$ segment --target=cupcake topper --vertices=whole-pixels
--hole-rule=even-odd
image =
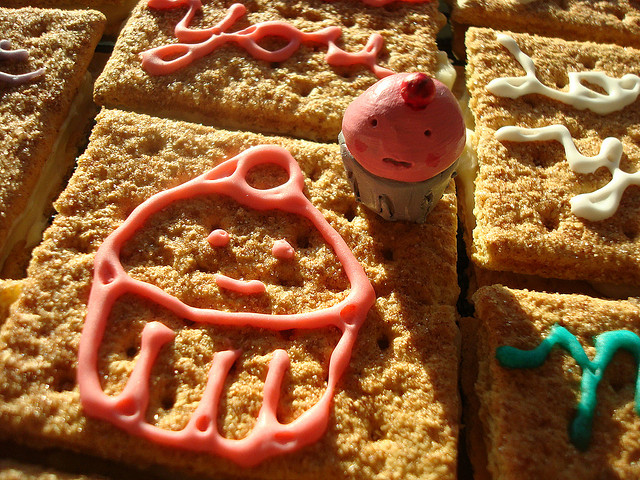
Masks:
[[[429,103],[433,100],[436,92],[436,86],[433,80],[428,76],[422,73],[416,73],[409,76],[403,80],[400,89],[402,97],[406,105],[416,110],[421,110],[426,108]]]
[[[457,161],[465,145],[465,126],[460,107],[455,97],[444,84],[422,73],[402,73],[389,76],[379,81],[354,100],[345,111],[340,139],[342,147],[343,160],[357,200],[370,208],[387,220],[401,220],[424,222],[427,215],[441,197],[456,169]]]

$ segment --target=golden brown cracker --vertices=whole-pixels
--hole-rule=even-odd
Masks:
[[[24,213],[33,194],[44,194],[35,185],[53,151],[61,129],[83,80],[95,47],[102,33],[105,18],[97,11],[76,12],[47,9],[1,9],[0,15],[2,38],[11,41],[11,50],[26,49],[29,55],[25,61],[3,62],[1,71],[11,74],[22,74],[44,68],[44,74],[34,80],[15,86],[2,82],[0,86],[0,122],[2,130],[0,149],[3,159],[0,178],[0,244],[4,255],[18,264],[18,268],[9,268],[9,272],[19,271],[28,260],[28,253],[33,245],[18,244],[10,254],[6,251],[15,247],[6,243],[14,224]],[[59,157],[57,171],[64,173],[71,169],[84,129],[81,123],[73,126],[66,152]],[[52,198],[59,192],[62,185],[54,185],[53,191]],[[47,219],[52,211],[48,210],[39,214]],[[49,182],[62,182],[50,174]],[[86,124],[89,118],[88,113],[82,121]],[[42,223],[39,217],[32,223]],[[84,103],[91,103],[89,98]]]
[[[355,203],[341,163],[338,146],[221,130],[116,111],[103,111],[71,182],[57,202],[58,215],[34,254],[24,292],[1,330],[3,350],[0,373],[0,422],[4,432],[12,432],[29,443],[60,445],[141,466],[157,464],[200,476],[220,478],[356,478],[389,477],[402,470],[409,477],[455,479],[459,414],[457,383],[459,336],[454,305],[458,292],[455,268],[456,213],[453,183],[424,225],[386,222]],[[128,434],[107,422],[84,416],[75,379],[78,343],[86,313],[95,253],[104,240],[145,198],[183,183],[251,146],[264,142],[285,146],[298,161],[305,175],[305,194],[350,246],[376,291],[377,299],[359,333],[348,368],[339,383],[330,411],[329,426],[319,441],[290,454],[273,457],[248,470],[214,455],[167,448]],[[245,211],[222,199],[197,198],[180,202],[149,219],[120,257],[131,276],[153,283],[195,306],[282,313],[318,308],[340,299],[347,284],[330,248],[316,237],[305,222],[276,211]],[[147,421],[167,429],[179,429],[188,421],[201,397],[213,352],[237,347],[243,352],[226,381],[217,424],[226,438],[241,438],[254,428],[270,359],[275,348],[285,348],[292,362],[283,380],[277,418],[287,423],[312,406],[326,388],[327,363],[339,336],[337,329],[273,331],[248,327],[219,327],[194,324],[132,293],[114,304],[99,355],[103,389],[111,394],[121,391],[138,357],[141,330],[146,322],[161,321],[176,331],[176,339],[162,351],[153,371]],[[269,302],[207,292],[208,257],[198,250],[207,236],[198,227],[201,218],[220,214],[234,221],[223,226],[244,242],[230,244],[231,259],[217,259],[230,275],[238,273],[261,275],[268,288]],[[296,249],[300,264],[319,278],[302,277],[302,284],[268,278],[269,253],[261,246],[267,236],[289,229]],[[273,268],[288,279],[288,269]]]
[[[497,32],[486,29],[470,29],[467,39],[469,58],[467,69],[467,84],[471,97],[469,104],[475,120],[474,136],[478,165],[474,189],[474,221],[471,257],[476,264],[486,269],[557,278],[639,286],[640,282],[640,238],[640,191],[636,185],[627,188],[614,215],[606,220],[590,221],[571,213],[570,200],[577,195],[597,190],[611,181],[611,174],[603,167],[593,174],[578,174],[569,167],[562,143],[555,141],[520,142],[497,140],[496,131],[501,127],[514,125],[529,128],[559,124],[567,127],[579,152],[589,157],[598,154],[605,138],[616,137],[623,143],[623,152],[620,167],[624,172],[634,172],[640,164],[640,152],[635,141],[640,125],[640,102],[636,101],[618,111],[603,115],[587,110],[581,110],[539,94],[527,94],[515,99],[497,96],[487,91],[487,83],[496,78],[525,75],[523,69],[510,52],[496,41]],[[638,52],[633,49],[576,42],[510,33],[525,54],[533,59],[539,80],[548,87],[564,91],[568,89],[568,71],[602,71],[617,79],[626,73],[640,73],[640,65],[636,60]],[[469,225],[469,215],[462,217]]]
[[[640,11],[636,3],[629,0],[600,2],[596,3],[585,0],[568,0],[561,2],[550,0],[458,0],[452,2],[451,19],[454,26],[456,42],[463,42],[467,26],[488,27],[495,29],[529,33],[572,40],[592,41],[599,43],[614,43],[625,46],[640,47]]]
[[[607,368],[597,390],[597,403],[589,446],[581,451],[569,440],[569,426],[574,417],[581,394],[580,383],[583,372],[571,355],[559,347],[554,348],[541,366],[530,368],[505,368],[496,361],[496,349],[505,345],[527,350],[535,348],[548,336],[552,326],[557,323],[575,336],[590,359],[596,354],[593,342],[594,337],[608,331],[623,329],[636,333],[640,332],[640,307],[636,299],[628,301],[602,300],[580,295],[547,294],[523,290],[513,290],[500,286],[480,288],[474,297],[478,327],[477,357],[479,374],[476,384],[476,393],[480,401],[479,418],[482,424],[487,452],[488,469],[493,478],[534,479],[549,477],[595,479],[603,476],[630,479],[638,476],[637,458],[640,439],[638,435],[640,420],[633,406],[637,363],[627,351],[618,351]]]
[[[151,75],[142,68],[140,54],[149,49],[178,42],[174,35],[174,28],[187,11],[185,7],[162,10],[149,7],[146,2],[140,2],[117,41],[111,60],[96,85],[95,98],[100,105],[229,128],[283,134],[317,141],[336,142],[344,110],[356,97],[378,79],[365,65],[332,67],[326,61],[327,46],[321,43],[311,44],[303,42],[287,60],[276,62],[258,60],[235,43],[225,43],[187,66],[167,75]],[[315,32],[328,27],[340,27],[342,31],[335,45],[351,53],[363,49],[372,34],[382,35],[384,42],[378,64],[394,71],[422,71],[434,75],[440,66],[435,37],[445,20],[434,2],[418,4],[397,2],[382,8],[369,7],[361,2],[316,0],[300,2],[258,0],[246,3],[246,11],[226,32],[235,32],[263,22],[284,21],[303,32]],[[229,3],[218,0],[204,3],[190,27],[200,29],[210,28],[222,20],[229,10]],[[268,49],[282,48],[286,42],[268,37],[258,43]]]

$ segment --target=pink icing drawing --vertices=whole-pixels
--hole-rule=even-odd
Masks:
[[[11,50],[11,42],[8,40],[0,40],[0,61],[5,61],[18,62],[27,60],[28,56],[27,50],[23,49]],[[44,68],[40,68],[31,72],[16,75],[0,72],[0,81],[9,84],[13,86],[23,84],[31,81],[43,75],[44,73]]]
[[[175,27],[174,33],[180,43],[165,45],[150,49],[141,53],[142,66],[150,75],[166,75],[189,65],[194,61],[209,54],[222,45],[231,42],[236,43],[257,59],[270,62],[283,62],[292,56],[302,43],[320,44],[327,45],[328,49],[325,59],[331,66],[346,66],[360,64],[366,65],[379,78],[391,75],[393,71],[377,65],[377,57],[384,43],[382,35],[372,33],[363,49],[354,53],[347,52],[339,48],[335,43],[341,34],[341,28],[336,26],[324,28],[316,32],[302,32],[290,24],[282,21],[270,21],[258,23],[238,32],[227,33],[237,20],[246,13],[246,7],[238,3],[231,5],[225,17],[216,25],[207,29],[193,29],[189,26],[195,14],[202,6],[201,0],[149,0],[148,7],[158,9],[167,9],[188,5],[188,11]],[[266,37],[279,37],[288,41],[287,45],[277,50],[270,51],[261,47],[258,42]]]
[[[295,255],[295,251],[293,247],[284,239],[280,239],[275,242],[272,249],[272,254],[277,258],[284,260],[293,259]]]
[[[353,156],[361,166],[378,177],[405,182],[420,182],[433,177],[445,170],[459,157],[465,145],[466,129],[459,104],[451,92],[444,84],[421,73],[400,73],[382,79],[368,89],[347,107],[341,128],[345,143]]]
[[[210,235],[208,236],[207,240],[212,247],[224,247],[228,245],[230,241],[229,234],[225,231],[221,229],[217,229],[212,231]]]
[[[139,205],[130,215],[101,245],[95,257],[94,276],[88,303],[86,319],[80,342],[77,374],[82,405],[87,415],[108,421],[132,434],[166,446],[211,453],[225,457],[244,467],[253,466],[272,456],[291,452],[316,441],[323,435],[329,422],[330,406],[337,383],[349,363],[352,348],[358,332],[375,300],[375,293],[362,268],[342,238],[303,194],[304,178],[298,165],[288,151],[278,146],[259,146],[248,150],[183,185],[158,193]],[[156,286],[135,279],[127,274],[119,259],[122,247],[151,216],[174,202],[207,194],[225,195],[246,207],[258,210],[280,210],[307,218],[333,250],[343,267],[350,284],[348,296],[333,306],[312,312],[275,315],[250,312],[231,312],[191,307]],[[136,294],[160,305],[182,318],[205,324],[273,329],[277,331],[291,329],[315,329],[333,326],[343,332],[329,360],[327,388],[315,405],[288,424],[279,423],[276,414],[281,382],[290,362],[287,352],[279,349],[274,351],[265,380],[262,404],[253,430],[243,439],[229,439],[222,436],[217,429],[218,404],[229,369],[242,352],[235,350],[218,351],[214,354],[202,399],[187,425],[181,431],[165,430],[146,422],[145,415],[149,400],[149,384],[152,367],[162,347],[173,340],[175,333],[159,321],[148,323],[141,334],[141,348],[132,373],[123,391],[114,397],[103,393],[98,366],[98,352],[111,310],[117,299],[127,293]],[[271,189],[257,190],[247,183],[246,176],[250,169],[260,164],[275,164],[289,173],[288,181]]]

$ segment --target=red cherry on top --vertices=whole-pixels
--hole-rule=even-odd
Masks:
[[[436,87],[434,82],[431,77],[423,73],[414,73],[403,80],[400,88],[402,97],[406,105],[416,110],[424,109],[434,98],[436,91]]]

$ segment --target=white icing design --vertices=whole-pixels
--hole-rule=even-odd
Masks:
[[[552,125],[544,127],[531,129],[512,126],[502,127],[496,133],[496,138],[501,141],[508,141],[523,142],[556,140],[563,145],[569,165],[575,172],[583,174],[593,173],[601,167],[606,167],[611,173],[613,178],[607,185],[593,192],[577,195],[570,200],[571,210],[575,215],[591,221],[599,221],[610,217],[615,214],[620,202],[622,195],[626,188],[632,185],[640,185],[640,172],[628,173],[621,170],[619,166],[623,150],[621,141],[613,137],[609,137],[604,140],[598,155],[591,157],[583,156],[577,149],[569,131],[564,125]]]
[[[494,79],[487,85],[487,89],[496,96],[515,98],[528,94],[541,94],[553,99],[572,106],[580,110],[588,109],[598,114],[604,115],[620,110],[634,102],[640,93],[640,77],[633,74],[626,74],[621,79],[610,77],[602,72],[569,72],[569,91],[563,91],[557,90],[544,85],[537,79],[535,66],[531,58],[522,52],[513,38],[504,34],[497,34],[497,41],[507,48],[525,70],[526,75],[518,77],[509,77]],[[589,88],[584,82],[598,86],[605,90],[604,94]]]

